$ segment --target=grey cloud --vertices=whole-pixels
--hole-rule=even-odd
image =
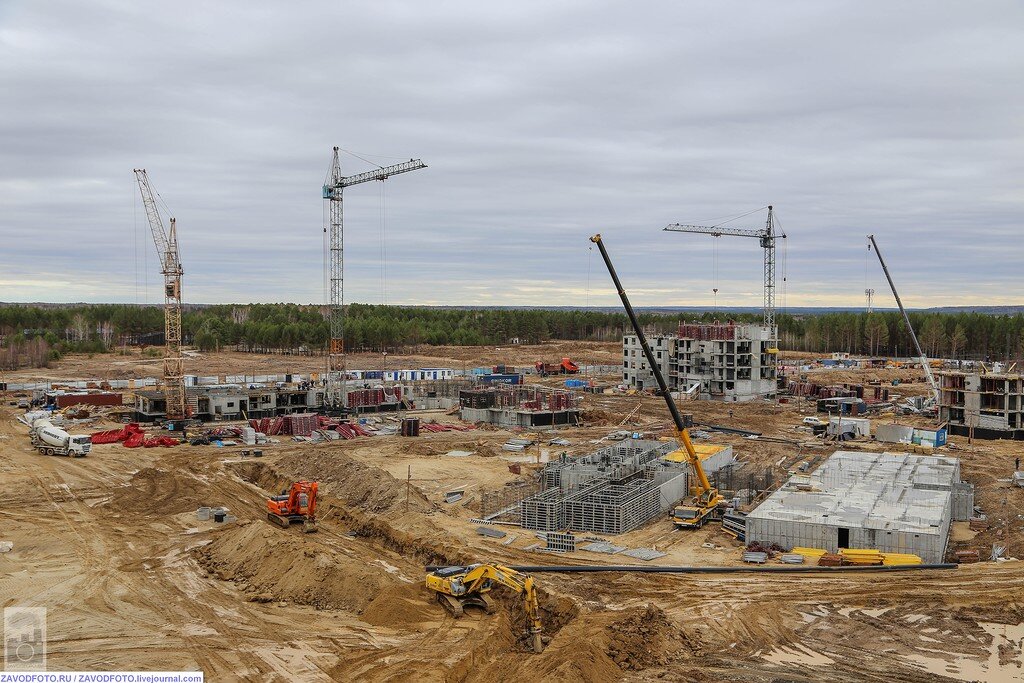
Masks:
[[[0,8],[0,162],[0,300],[125,300],[136,298],[136,248],[148,258],[149,284],[156,285],[156,260],[137,205],[131,169],[143,165],[179,220],[189,298],[198,301],[318,301],[322,295],[322,184],[332,145],[396,158],[422,157],[430,168],[387,181],[388,292],[393,303],[584,304],[589,263],[592,305],[616,302],[585,238],[603,231],[625,282],[642,305],[710,303],[716,272],[721,304],[758,305],[761,253],[753,241],[719,239],[716,270],[713,239],[660,232],[669,221],[699,222],[773,203],[787,232],[788,303],[859,305],[865,285],[885,289],[876,265],[865,261],[864,234],[876,233],[910,304],[1017,302],[1022,164],[1022,10],[1017,3],[643,3],[311,3],[253,8],[252,3],[22,2]],[[380,301],[380,187],[371,183],[346,193],[347,300]],[[363,171],[367,164],[347,156],[345,172]],[[756,228],[764,218],[754,214],[740,224]]]

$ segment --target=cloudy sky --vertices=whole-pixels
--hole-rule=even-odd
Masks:
[[[374,303],[608,305],[618,302],[588,237],[600,230],[636,305],[689,305],[718,304],[760,305],[762,252],[754,240],[662,233],[668,222],[707,223],[772,204],[789,239],[779,254],[787,305],[862,305],[865,286],[877,289],[879,304],[892,305],[879,268],[865,248],[865,233],[874,232],[909,306],[1024,302],[1020,287],[1024,190],[1024,9],[1019,2],[514,2],[180,2],[0,0],[0,301],[158,302],[160,278],[132,169],[142,166],[178,220],[188,302],[323,301],[323,183],[334,144],[381,165],[416,156],[430,167],[346,192],[346,300]],[[345,154],[345,175],[373,168],[364,160]],[[732,225],[761,228],[763,210]]]

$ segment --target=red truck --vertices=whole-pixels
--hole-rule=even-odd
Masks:
[[[579,366],[567,357],[562,359],[560,363],[556,364],[550,364],[539,361],[535,364],[536,372],[542,376],[558,374],[579,374]]]

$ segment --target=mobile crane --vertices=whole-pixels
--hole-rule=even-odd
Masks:
[[[293,483],[288,491],[283,492],[278,496],[273,496],[266,501],[267,515],[269,521],[284,528],[288,528],[292,522],[301,522],[303,526],[303,531],[307,533],[317,532],[317,524],[315,515],[317,498],[318,482],[299,481]]]
[[[670,393],[661,371],[608,254],[600,233],[590,238],[597,245],[642,348],[650,368],[658,383],[660,394],[664,398],[675,425],[678,440],[683,447],[675,453],[683,453],[694,474],[695,484],[690,486],[691,499],[674,508],[672,518],[676,527],[688,529],[702,527],[714,514],[719,504],[723,499],[716,488],[712,486],[702,466],[700,459],[693,446],[687,427]]]
[[[477,606],[492,614],[495,604],[488,594],[495,584],[502,585],[524,596],[524,605],[529,623],[528,632],[534,653],[543,652],[542,623],[536,588],[533,577],[499,564],[473,564],[468,566],[455,566],[439,568],[426,575],[426,587],[434,593],[438,601],[457,618],[463,614],[465,606]]]

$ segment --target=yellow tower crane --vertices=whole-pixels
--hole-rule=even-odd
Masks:
[[[181,312],[181,283],[183,272],[179,257],[175,218],[169,218],[170,231],[165,230],[158,206],[145,169],[134,169],[140,190],[164,277],[164,288],[165,340],[163,366],[163,377],[167,420],[176,422],[186,419],[186,403],[182,353],[181,348],[182,333]]]

